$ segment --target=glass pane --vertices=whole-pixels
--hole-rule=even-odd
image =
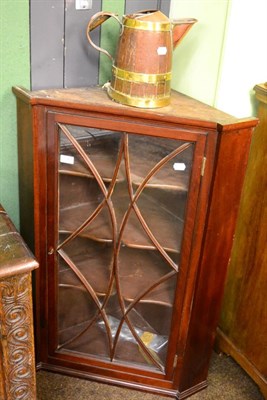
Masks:
[[[171,324],[184,226],[184,220],[194,152],[194,144],[175,140],[66,125],[59,126],[58,185],[58,212],[59,226],[57,251],[58,255],[58,303],[57,312],[59,349],[86,356],[95,356],[111,362],[129,363],[145,368],[164,371],[171,329]]]

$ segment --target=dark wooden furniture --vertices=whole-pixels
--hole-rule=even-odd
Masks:
[[[176,397],[182,399],[205,387],[228,261],[230,254],[240,196],[250,144],[252,129],[257,123],[256,119],[239,120],[176,92],[172,93],[171,106],[155,110],[142,110],[121,105],[111,101],[100,87],[90,88],[47,90],[32,92],[16,87],[13,91],[17,97],[20,180],[21,227],[23,236],[33,248],[40,263],[36,296],[37,342],[39,367],[51,370]]]
[[[2,206],[0,204],[0,396],[1,400],[23,399],[36,400],[35,368],[32,309],[31,271],[37,268],[38,264],[12,223]]]
[[[267,178],[266,170],[267,160],[267,84],[260,84],[255,87],[256,97],[259,101],[258,115],[260,122],[254,133],[248,165],[238,220],[235,240],[227,278],[221,318],[218,331],[216,344],[219,350],[229,354],[239,363],[259,386],[263,394],[267,399],[267,303],[266,299],[267,283]]]

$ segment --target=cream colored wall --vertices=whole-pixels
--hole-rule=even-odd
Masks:
[[[262,0],[172,0],[170,14],[171,18],[194,17],[200,21],[193,27],[179,47],[175,50],[173,60],[173,79],[172,84],[173,88],[238,117],[255,115],[255,100],[253,94],[253,88],[255,84],[267,81],[267,26],[266,22],[267,8],[267,2]]]
[[[198,21],[192,28],[174,52],[173,57],[173,73],[172,86],[173,88],[208,104],[213,105],[215,100],[218,77],[218,71],[220,67],[222,53],[221,53],[224,40],[226,20],[228,9],[228,0],[171,0],[170,17],[174,19],[188,17],[196,18]]]
[[[256,115],[255,100],[253,88],[255,84],[267,82],[267,1],[263,0],[231,0],[227,22],[227,27],[223,51],[223,55],[220,69],[216,96],[215,101],[215,106],[238,117],[244,117],[252,115]]]

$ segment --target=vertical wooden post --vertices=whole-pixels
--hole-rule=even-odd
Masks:
[[[32,297],[31,276],[31,271],[39,266],[19,235],[3,208],[0,205],[0,351],[1,355],[0,368],[0,392],[1,400],[14,400],[20,398],[26,398],[29,400],[36,400],[36,384],[33,329]]]

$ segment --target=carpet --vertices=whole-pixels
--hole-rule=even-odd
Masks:
[[[105,400],[109,399],[114,400],[165,400],[169,398],[161,396],[128,389],[77,378],[70,377],[40,370],[37,374],[37,386],[38,400]],[[237,365],[233,359],[224,355],[219,355],[214,353],[211,362],[208,379],[208,388],[191,396],[189,400],[264,400],[258,388],[246,373]]]

